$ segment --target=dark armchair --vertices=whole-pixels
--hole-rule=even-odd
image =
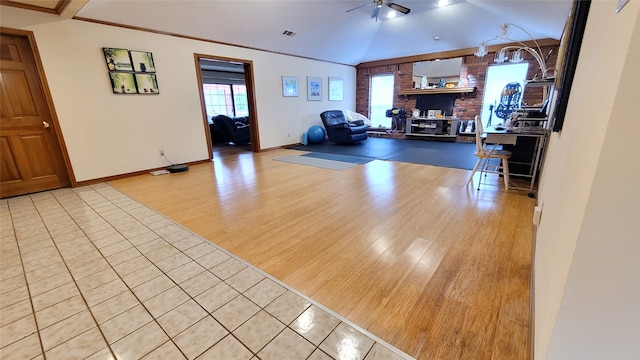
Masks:
[[[248,121],[248,118],[237,118],[233,119],[224,115],[218,115],[212,118],[212,122],[219,134],[220,141],[227,143],[231,142],[236,145],[242,145],[250,142],[250,129]]]
[[[330,110],[321,113],[320,116],[327,133],[328,138],[330,141],[342,144],[351,144],[368,139],[367,130],[368,128],[362,120],[351,122],[347,121],[342,110]]]

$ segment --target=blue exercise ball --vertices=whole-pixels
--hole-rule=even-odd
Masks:
[[[315,125],[310,127],[307,133],[307,139],[309,143],[322,143],[324,140],[325,136],[325,132],[324,128],[318,125]]]

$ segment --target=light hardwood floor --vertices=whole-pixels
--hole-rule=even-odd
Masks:
[[[479,192],[464,183],[471,171],[377,160],[342,171],[335,171],[274,161],[274,157],[302,153],[294,150],[275,150],[259,153],[214,152],[214,163],[193,166],[185,173],[158,176],[144,175],[109,182],[113,186],[240,257],[310,297],[375,335],[418,359],[528,359],[533,200],[525,192],[507,191],[496,186],[483,186]],[[489,175],[488,181],[499,182],[495,175]]]

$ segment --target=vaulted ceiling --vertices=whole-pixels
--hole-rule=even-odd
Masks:
[[[332,62],[353,65],[370,61],[442,52],[475,47],[482,41],[495,38],[503,23],[513,23],[525,29],[536,39],[548,38],[560,40],[573,0],[450,0],[448,6],[438,6],[439,0],[393,0],[398,4],[411,9],[409,14],[404,15],[386,6],[382,7],[377,20],[370,17],[375,1],[371,0],[210,0],[206,1],[184,0],[26,0],[10,1],[2,0],[2,4],[21,6],[43,11],[47,8],[59,13],[65,12],[71,17],[166,33]],[[509,37],[515,40],[530,40],[529,35],[514,27]],[[391,19],[386,18],[389,13],[398,15]],[[283,35],[285,31],[293,32],[293,36]]]

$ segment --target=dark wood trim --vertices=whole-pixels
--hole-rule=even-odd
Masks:
[[[38,77],[42,88],[44,98],[48,108],[55,133],[58,141],[65,165],[66,174],[71,186],[73,187],[77,184],[69,156],[55,108],[54,103],[48,83],[35,39],[34,33],[30,31],[0,27],[0,32],[4,34],[20,36],[27,38],[29,42],[34,60]]]
[[[55,9],[56,13],[59,14],[60,14],[70,5],[71,1],[72,0],[62,0],[60,1],[59,1]]]
[[[72,0],[62,0],[58,1],[58,2],[54,8],[47,7],[28,4],[9,0],[0,0],[0,5],[9,6],[28,10],[54,14],[60,15],[70,4]]]
[[[198,54],[194,54],[195,67],[197,76],[198,90],[200,97],[201,110],[203,118],[203,122],[204,130],[206,137],[207,146],[208,154],[209,159],[213,159],[212,141],[212,137],[210,129],[208,122],[204,97],[202,77],[202,72],[199,63],[200,56]]]
[[[253,47],[218,41],[209,39],[185,35],[169,32],[155,30],[136,26],[124,25],[116,23],[80,17],[74,16],[73,19],[76,20],[88,22],[134,30],[176,37],[186,39],[199,41],[240,48],[274,54],[281,55],[310,60],[319,61],[321,62],[353,67],[353,65],[330,61],[309,57],[292,54]]]
[[[94,179],[77,182],[74,187],[84,186],[96,184],[116,180],[142,175],[148,174],[152,171],[166,169],[166,167],[160,167],[144,170],[128,173],[116,175]],[[211,162],[211,159],[204,159],[186,163],[188,166],[192,166],[200,164],[207,163]]]
[[[204,99],[202,76],[199,61],[201,59],[207,59],[211,60],[232,62],[244,64],[245,85],[247,90],[247,95],[249,115],[249,122],[251,142],[251,150],[254,152],[260,152],[259,132],[257,110],[256,106],[255,85],[253,73],[253,61],[251,60],[234,58],[196,53],[194,55],[199,90],[205,130],[207,137],[209,157],[213,160],[212,142],[206,111]]]
[[[14,1],[6,0],[0,0],[0,5],[9,6],[28,10],[54,14],[59,14],[58,9],[60,6],[62,1],[57,4],[55,8],[51,8],[40,6],[22,3]],[[67,2],[69,1],[64,1]]]
[[[255,88],[253,65],[252,61],[249,60],[244,63],[244,72],[247,92],[247,96],[249,115],[251,146],[253,152],[261,152],[257,110]]]
[[[357,69],[364,68],[393,65],[404,63],[409,63],[439,59],[452,58],[473,55],[477,49],[477,47],[472,48],[468,48],[449,51],[439,52],[419,55],[395,58],[361,63],[356,66]],[[547,46],[559,45],[561,41],[553,39],[542,39],[540,40],[536,40],[540,47]],[[487,46],[487,52],[496,52],[503,47],[514,44],[516,43],[506,43],[504,44],[500,44]],[[535,46],[534,41],[525,41],[524,44],[528,46]]]
[[[294,143],[285,145],[262,149],[262,152],[278,150],[286,149],[291,146],[297,146],[302,144],[299,141],[298,143]]]

